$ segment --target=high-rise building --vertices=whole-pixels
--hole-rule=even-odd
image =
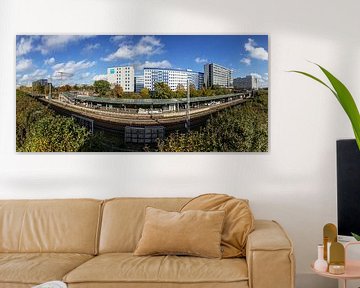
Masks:
[[[32,82],[32,85],[33,87],[38,86],[46,86],[48,84],[48,80],[46,79],[39,79],[37,80]]]
[[[205,86],[207,87],[211,87],[216,85],[227,88],[232,87],[232,71],[229,69],[217,64],[214,63],[204,64],[204,78]]]
[[[256,76],[252,75],[248,75],[245,77],[234,78],[233,83],[234,89],[236,89],[257,90],[259,87],[259,80]]]
[[[107,69],[107,81],[113,85],[120,85],[123,89],[124,92],[134,92],[135,85],[134,80],[134,67],[132,66],[122,66],[118,67],[112,67]]]
[[[171,89],[175,92],[179,85],[181,85],[186,89],[188,81],[195,86],[196,89],[201,89],[203,85],[204,79],[204,74],[200,72],[196,72],[189,70],[185,70],[165,68],[144,68],[144,87],[152,91],[154,90],[154,84],[160,82],[166,83]]]
[[[135,92],[139,93],[144,87],[144,76],[142,75],[137,75],[139,76],[135,76]]]

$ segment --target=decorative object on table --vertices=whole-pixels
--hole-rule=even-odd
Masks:
[[[294,70],[290,71],[304,75],[322,84],[329,89],[335,96],[343,108],[347,115],[352,125],[354,133],[359,150],[360,150],[360,115],[357,107],[353,97],[349,91],[344,84],[328,71],[325,68],[315,63],[314,64],[318,66],[325,75],[330,82],[332,86],[332,88],[324,82],[318,78],[308,73],[301,71]]]
[[[323,244],[319,244],[318,247],[318,257],[314,264],[314,269],[321,272],[326,272],[328,268],[328,264],[327,261],[324,260],[324,246]]]
[[[341,243],[337,242],[333,242],[332,244],[331,242],[330,252],[329,271],[329,273],[334,274],[341,274],[345,273],[345,251],[344,247]]]
[[[330,249],[332,243],[337,242],[337,229],[336,225],[332,224],[333,223],[329,223],[323,226],[323,242],[324,256],[324,260],[325,260],[329,263],[330,263],[329,259],[330,259],[329,255]]]
[[[338,279],[339,281],[343,281],[342,287],[346,288],[348,280],[355,280],[360,279],[360,260],[349,259],[349,246],[360,245],[360,242],[347,242],[344,246],[339,242],[333,242],[330,247],[330,254],[329,252],[330,263],[328,266],[328,271],[321,270],[316,264],[315,266],[316,260],[311,266],[313,271],[320,276],[334,279]],[[333,226],[328,224],[323,227],[328,227],[333,231]],[[321,259],[321,253],[320,256],[317,257]],[[319,246],[318,251],[319,253]]]
[[[66,283],[65,283],[61,281],[49,281],[51,282],[47,282],[36,286],[31,287],[34,288],[67,288],[67,287]]]

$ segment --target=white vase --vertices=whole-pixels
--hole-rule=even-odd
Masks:
[[[315,262],[314,265],[314,269],[320,272],[327,272],[328,266],[327,260],[326,262],[324,259],[324,245],[320,244],[319,246],[318,244],[318,258]]]

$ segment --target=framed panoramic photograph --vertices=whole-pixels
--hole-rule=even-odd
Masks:
[[[268,35],[16,35],[16,152],[268,152]]]

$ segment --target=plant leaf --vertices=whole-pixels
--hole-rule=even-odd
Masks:
[[[360,235],[353,233],[351,233],[354,238],[358,241],[360,241]]]
[[[360,115],[358,109],[354,100],[351,94],[344,84],[328,71],[320,65],[313,63],[319,67],[328,79],[333,87],[332,88],[324,82],[318,78],[308,73],[300,71],[294,70],[288,72],[292,72],[304,75],[320,83],[329,89],[334,95],[337,99],[347,115],[351,123],[354,133],[359,150],[360,150]]]
[[[360,115],[358,109],[354,100],[351,94],[344,84],[323,67],[317,64],[315,64],[319,67],[329,80],[332,85],[338,96],[338,100],[347,114],[352,124],[355,136],[359,148],[360,150]]]
[[[287,72],[291,72],[301,74],[306,76],[316,81],[317,81],[329,89],[334,94],[337,99],[338,97],[338,96],[334,90],[324,82],[318,78],[306,72],[304,72],[296,70],[291,70]]]

